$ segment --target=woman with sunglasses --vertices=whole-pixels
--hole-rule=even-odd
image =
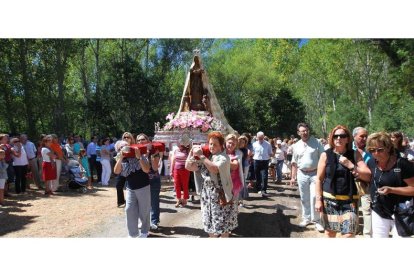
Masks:
[[[390,135],[384,132],[379,132],[368,135],[367,144],[367,150],[371,153],[374,158],[368,165],[372,172],[372,176],[370,186],[370,191],[372,202],[372,232],[374,238],[382,237],[387,238],[391,230],[393,238],[398,236],[393,217],[393,213],[396,206],[401,203],[404,204],[409,199],[405,196],[414,196],[414,165],[404,158],[401,158],[396,152]]]
[[[151,206],[150,191],[150,184],[148,174],[150,170],[150,164],[147,157],[141,154],[142,153],[137,147],[134,151],[135,155],[134,157],[126,157],[122,154],[120,154],[114,168],[114,174],[120,174],[126,178],[126,209],[125,207],[127,229],[129,237],[137,237],[144,238],[148,237],[150,226],[150,210]],[[142,221],[141,232],[139,232],[138,224],[138,220]]]
[[[119,174],[116,179],[117,200],[117,207],[120,208],[124,207],[126,203],[124,195],[124,188],[126,180],[126,178],[120,174]],[[133,136],[130,132],[124,132],[122,136],[122,142],[125,142],[127,146],[128,145],[135,144],[135,140]],[[122,149],[121,144],[119,144],[118,150],[115,151],[119,152]]]
[[[162,160],[159,152],[157,150],[153,155],[149,152],[146,154],[148,159],[150,162],[150,169],[148,173],[150,183],[151,201],[151,213],[150,211],[151,222],[150,226],[151,230],[157,230],[160,222],[160,200],[161,180],[160,175],[158,170],[161,164]],[[136,140],[138,144],[145,144],[150,142],[148,136],[142,133],[137,135],[137,139]]]
[[[330,132],[329,139],[330,148],[322,153],[318,165],[316,183],[315,187],[316,191],[315,210],[321,213],[321,220],[324,226],[326,236],[332,238],[336,237],[337,233],[341,233],[343,237],[354,237],[358,231],[358,200],[359,198],[355,181],[355,177],[365,181],[370,181],[371,172],[363,160],[361,154],[357,151],[352,151],[352,137],[347,127],[338,125]]]

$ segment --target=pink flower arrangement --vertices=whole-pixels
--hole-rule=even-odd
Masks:
[[[185,129],[198,129],[202,132],[208,132],[214,130],[221,131],[225,129],[221,121],[213,117],[209,114],[204,112],[191,111],[189,112],[181,112],[177,115],[171,113],[166,116],[167,122],[163,129],[168,131],[172,130]]]

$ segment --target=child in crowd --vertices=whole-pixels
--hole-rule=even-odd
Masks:
[[[91,174],[90,172],[88,160],[85,149],[80,149],[79,154],[79,158],[78,162],[85,172],[84,176],[88,177],[88,181],[87,188],[90,189],[88,190],[93,189],[92,182]]]
[[[8,165],[5,161],[5,151],[1,149],[0,150],[0,206],[4,206],[4,191],[5,183],[7,179],[7,171]]]

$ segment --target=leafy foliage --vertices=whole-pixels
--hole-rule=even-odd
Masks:
[[[293,39],[0,39],[0,131],[12,133],[27,132],[32,138],[42,133],[55,133],[65,135],[75,132],[88,137],[93,134],[106,135],[118,135],[124,131],[143,132],[152,136],[155,122],[166,123],[165,116],[178,110],[186,75],[192,61],[193,49],[200,49],[209,78],[229,123],[240,133],[262,130],[269,136],[287,136],[294,133],[298,122],[307,120],[316,136],[324,136],[338,123],[349,127],[366,126],[370,131],[383,130],[400,130],[413,137],[414,133],[412,109],[414,92],[414,39],[392,40],[312,39],[305,42]]]

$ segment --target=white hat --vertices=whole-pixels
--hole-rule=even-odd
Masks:
[[[281,140],[277,140],[276,144],[282,144],[282,141]]]

